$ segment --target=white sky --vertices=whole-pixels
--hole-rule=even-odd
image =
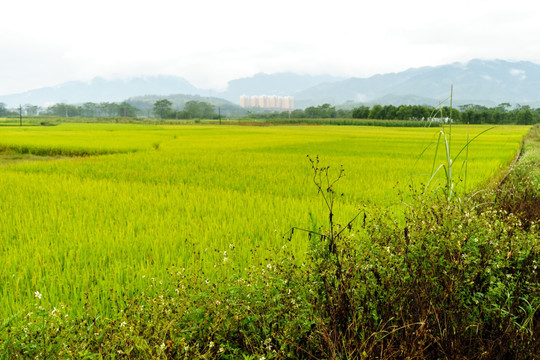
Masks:
[[[411,67],[443,64],[477,58],[487,59],[526,60],[540,63],[540,3],[532,0],[454,0],[448,1],[426,0],[326,0],[225,0],[146,0],[7,0],[0,8],[0,94],[9,94],[73,80],[89,80],[97,76],[108,78],[164,74],[182,76],[198,87],[220,89],[231,79],[253,75],[259,72],[271,73],[289,71],[305,74],[324,74],[365,77],[378,73],[401,71]]]

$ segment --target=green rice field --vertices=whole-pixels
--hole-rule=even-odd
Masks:
[[[429,180],[439,128],[402,128],[323,126],[274,126],[270,127],[195,125],[173,126],[122,124],[61,124],[57,126],[0,126],[0,319],[15,313],[35,300],[36,291],[42,295],[41,303],[53,306],[67,305],[75,311],[88,301],[98,311],[107,313],[113,292],[140,293],[152,279],[164,281],[168,267],[183,267],[189,272],[204,272],[210,281],[218,281],[223,271],[240,272],[248,266],[266,262],[278,248],[286,246],[302,257],[308,244],[300,235],[289,242],[282,237],[292,226],[315,228],[324,224],[327,214],[312,182],[312,172],[307,155],[316,156],[336,174],[342,165],[346,175],[336,186],[344,194],[336,210],[337,222],[346,222],[363,205],[400,209],[403,192],[406,199],[411,184],[419,189]],[[468,191],[480,187],[502,172],[519,151],[521,139],[530,127],[498,126],[479,136],[468,148],[466,187]],[[483,126],[453,126],[451,150],[455,155],[466,141],[489,127]],[[453,179],[457,190],[464,192],[466,151],[454,163]],[[446,162],[442,143],[434,167]],[[435,190],[442,186],[442,175],[430,187]]]

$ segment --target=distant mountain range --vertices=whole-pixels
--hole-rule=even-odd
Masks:
[[[296,98],[335,103],[352,102],[390,104],[429,104],[433,105],[447,98],[450,92],[450,84],[454,84],[454,94],[453,99],[455,104],[466,104],[470,103],[486,105],[496,105],[502,102],[526,104],[540,104],[540,65],[529,62],[511,62],[500,60],[485,61],[481,60],[473,60],[466,63],[456,63],[434,67],[425,67],[407,70],[402,72],[378,75],[367,78],[351,78],[338,82],[323,84],[303,91],[296,94]]]
[[[88,102],[114,102],[123,101],[129,97],[156,94],[196,94],[199,90],[184,79],[179,77],[165,76],[155,76],[157,77],[137,78],[126,80],[108,80],[101,78],[96,78],[89,82],[76,81],[68,82],[52,87],[46,87],[17,94],[0,96],[0,101],[10,106],[17,106],[20,104],[30,104],[42,106],[57,103],[67,103],[72,104]]]
[[[540,65],[528,61],[512,62],[501,60],[472,60],[466,63],[456,63],[439,66],[415,68],[396,73],[380,74],[365,78],[339,78],[326,75],[317,76],[289,73],[267,74],[257,74],[251,77],[231,80],[226,90],[221,92],[195,87],[182,77],[168,76],[159,76],[135,78],[126,80],[108,80],[97,78],[88,83],[76,81],[64,83],[57,86],[38,89],[18,94],[0,96],[0,101],[10,107],[27,104],[44,106],[60,102],[73,104],[88,102],[117,102],[129,99],[133,102],[139,101],[134,97],[150,96],[146,98],[185,95],[204,97],[210,102],[233,107],[238,104],[240,95],[292,95],[295,99],[295,107],[299,108],[326,103],[346,108],[360,105],[385,104],[421,104],[434,105],[448,97],[450,92],[450,84],[454,86],[454,101],[455,105],[474,104],[493,106],[503,102],[526,104],[536,107],[540,107]]]

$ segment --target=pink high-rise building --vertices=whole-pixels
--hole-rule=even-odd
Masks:
[[[250,97],[246,95],[242,95],[240,98],[240,106],[243,108],[258,108],[274,110],[294,110],[294,99],[292,96],[260,95],[255,95]]]

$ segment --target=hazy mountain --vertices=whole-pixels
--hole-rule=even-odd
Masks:
[[[338,78],[326,75],[316,76],[290,73],[260,74],[230,81],[226,90],[221,92],[205,89],[198,89],[181,77],[167,76],[159,76],[121,80],[108,80],[97,78],[90,82],[69,82],[53,87],[49,87],[12,95],[0,96],[0,101],[12,108],[21,104],[45,105],[59,102],[72,103],[97,102],[117,102],[138,96],[155,95],[162,99],[165,95],[178,94],[200,96],[206,95],[208,99],[222,98],[238,105],[240,95],[291,95],[295,97],[295,107],[299,108],[326,103],[348,107],[358,104],[422,104],[435,105],[449,96],[451,83],[454,85],[454,102],[456,106],[472,103],[493,106],[503,102],[529,104],[536,107],[540,106],[540,65],[525,61],[513,62],[498,60],[472,60],[467,63],[456,63],[439,66],[415,68],[396,73],[380,74],[365,78]]]
[[[436,104],[450,96],[450,85],[454,84],[454,94],[453,99],[456,104],[472,103],[491,106],[503,102],[526,104],[538,103],[540,99],[540,65],[529,62],[511,62],[500,60],[485,61],[481,60],[473,60],[467,63],[456,63],[434,67],[425,67],[407,70],[402,72],[377,75],[367,78],[352,78],[337,82],[318,85],[295,94],[295,101],[308,100],[315,103],[328,102],[335,104],[350,102],[392,104],[396,105],[404,103],[417,103]]]
[[[52,87],[47,87],[12,95],[0,96],[0,101],[12,107],[22,104],[44,105],[58,103],[111,102],[115,102],[122,101],[130,97],[151,94],[165,95],[172,94],[195,94],[200,91],[183,78],[170,76],[153,76],[155,77],[136,78],[125,80],[108,80],[101,78],[96,78],[89,82],[74,81],[65,83]]]
[[[237,104],[241,95],[270,95],[289,96],[322,83],[333,82],[339,81],[344,79],[327,75],[320,75],[316,76],[310,75],[302,75],[286,72],[287,73],[268,74],[260,73],[253,76],[229,81],[226,90],[217,95]]]

